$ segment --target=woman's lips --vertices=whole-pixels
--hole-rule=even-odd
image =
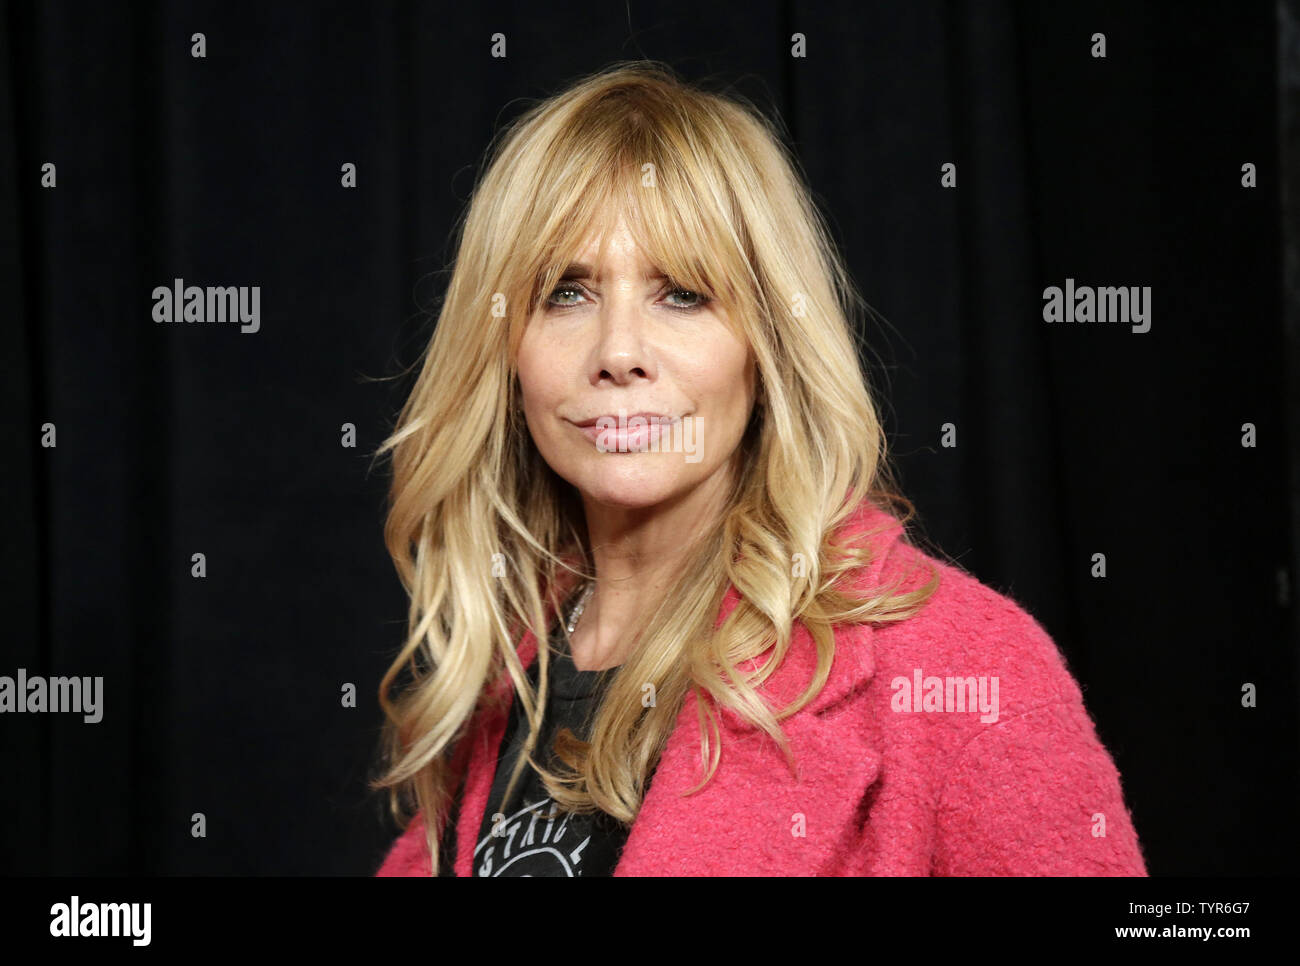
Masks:
[[[599,422],[590,420],[586,421],[587,425],[573,424],[585,436],[602,452],[639,452],[647,450],[658,443],[665,429],[671,432],[671,427],[680,420],[674,417],[637,414],[620,420],[614,417],[602,417]]]

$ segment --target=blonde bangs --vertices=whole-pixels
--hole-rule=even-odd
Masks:
[[[529,210],[537,215],[519,226],[514,262],[520,272],[502,287],[528,293],[520,302],[527,310],[512,314],[511,346],[516,350],[522,328],[565,271],[591,243],[607,237],[621,218],[646,259],[676,286],[719,300],[731,321],[748,320],[763,301],[752,265],[753,253],[723,164],[716,155],[702,157],[690,147],[701,142],[704,131],[683,129],[683,120],[675,111],[652,116],[646,108],[578,125],[566,130],[527,166],[552,174],[553,180],[541,182]]]

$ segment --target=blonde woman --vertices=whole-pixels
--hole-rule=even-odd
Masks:
[[[1145,875],[1144,861],[1116,772],[1055,643],[1029,614],[961,569],[918,548],[904,530],[913,508],[892,484],[880,421],[859,361],[853,322],[862,305],[775,127],[746,102],[686,85],[659,63],[621,63],[533,107],[498,138],[466,213],[445,301],[420,376],[382,453],[391,453],[394,476],[385,538],[410,599],[408,639],[379,688],[386,719],[384,788],[403,831],[379,869],[379,875]]]

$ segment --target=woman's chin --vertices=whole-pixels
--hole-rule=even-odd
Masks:
[[[661,503],[678,494],[684,486],[683,481],[678,476],[645,471],[640,467],[605,469],[575,484],[581,493],[591,501],[606,506],[631,509],[650,507]]]

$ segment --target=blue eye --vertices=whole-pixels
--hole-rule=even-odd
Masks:
[[[571,283],[564,283],[556,288],[551,294],[549,301],[553,304],[559,307],[566,307],[577,303],[556,303],[554,300],[558,294],[569,292],[578,295],[582,294],[581,290],[575,285]]]
[[[675,288],[668,294],[673,295],[684,295],[692,297],[696,300],[691,305],[675,306],[673,307],[688,311],[697,309],[710,301],[709,297],[689,289],[679,288]]]

